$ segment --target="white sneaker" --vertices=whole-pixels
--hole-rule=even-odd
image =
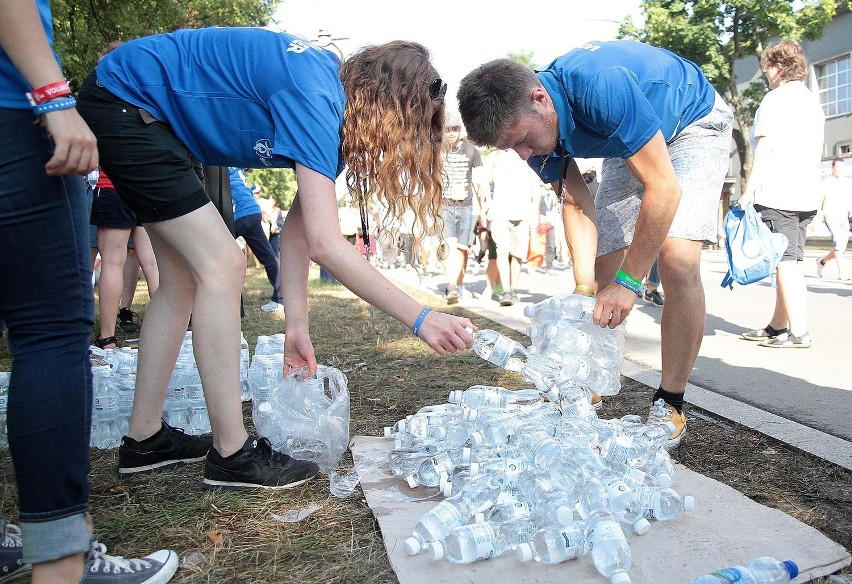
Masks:
[[[273,312],[285,309],[284,308],[283,304],[273,301],[271,301],[261,306],[261,310],[265,312]]]
[[[817,266],[817,273],[818,277],[822,278],[823,276],[824,264],[822,263],[820,258],[816,258]]]
[[[849,274],[844,272],[845,273],[840,273],[837,278],[841,281],[850,281],[850,279],[852,279]]]

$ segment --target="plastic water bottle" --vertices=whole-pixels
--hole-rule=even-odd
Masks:
[[[118,411],[118,395],[115,387],[110,378],[110,367],[93,367],[93,407],[92,426],[90,442],[93,447],[103,449],[115,448],[119,445],[120,437],[116,423]]]
[[[616,343],[605,332],[592,331],[588,331],[567,321],[559,321],[540,328],[536,326],[530,327],[531,339],[535,336],[533,343],[537,352],[546,353],[556,350],[562,355],[586,355],[602,366],[609,366],[620,364],[622,352]]]
[[[610,579],[610,584],[628,584],[630,580],[627,570],[632,566],[632,556],[621,526],[611,513],[605,488],[596,477],[591,476],[586,479],[580,501],[580,505],[586,517],[585,538],[595,566],[599,573]]]
[[[465,390],[454,390],[450,392],[448,402],[459,404],[472,409],[489,408],[520,409],[526,406],[534,406],[543,402],[543,398],[539,392],[531,389],[511,390],[501,387],[474,385]]]
[[[199,379],[199,383],[188,383],[184,388],[185,395],[189,414],[189,425],[188,432],[192,435],[198,435],[210,433],[212,429],[208,411],[202,386]]]
[[[560,296],[555,296],[540,302],[534,305],[525,307],[524,314],[531,319],[539,322],[546,321],[558,321],[563,319],[580,321],[581,320],[591,321],[594,312],[595,298],[572,294]]]
[[[507,370],[522,373],[526,379],[534,383],[539,390],[546,391],[561,371],[561,366],[556,361],[531,352],[518,342],[511,339],[491,329],[482,329],[474,334],[473,349],[478,356]]]
[[[586,551],[585,537],[581,524],[572,521],[570,524],[558,527],[552,526],[541,529],[534,533],[529,542],[519,544],[516,549],[516,556],[519,561],[528,561],[532,559],[541,564],[557,564],[584,555]]]
[[[8,397],[11,373],[9,372],[0,372],[0,447],[8,447],[7,424],[7,419]]]
[[[661,521],[665,521],[673,519],[682,512],[690,512],[695,510],[695,501],[693,496],[681,496],[677,492],[670,488],[654,488],[644,487],[640,489],[639,498],[642,504],[642,509],[646,518]]]
[[[544,524],[557,525],[570,525],[574,520],[574,504],[576,498],[573,490],[568,489],[561,483],[555,481],[533,469],[528,469],[520,474],[517,481],[519,491],[523,499],[530,502],[533,515]]]
[[[464,451],[460,449],[441,451],[434,455],[429,457],[422,461],[419,467],[405,478],[411,488],[416,488],[417,486],[438,487],[441,483],[442,475],[447,475],[457,467],[465,463]]]
[[[444,500],[428,511],[419,519],[414,528],[412,536],[406,539],[403,545],[408,555],[415,555],[425,548],[428,543],[443,540],[453,528],[463,525],[476,513],[480,512],[489,507],[496,501],[500,493],[500,487],[492,482],[488,475],[483,475],[477,480],[472,479],[468,481],[464,490],[455,496]]]
[[[799,569],[796,563],[791,560],[780,561],[767,557],[761,557],[753,560],[745,566],[734,566],[722,569],[712,574],[702,576],[691,581],[690,584],[728,584],[734,582],[738,584],[785,584],[791,582],[799,573]]]
[[[252,361],[248,379],[253,403],[257,405],[266,401],[270,401],[270,397],[273,391],[283,380],[282,358],[272,355],[260,355],[256,354]]]
[[[433,560],[446,559],[453,563],[460,564],[466,564],[497,556],[513,548],[524,541],[535,526],[526,519],[516,519],[502,524],[488,522],[476,523],[455,528],[447,535],[444,541],[434,541],[429,544],[430,553]]]
[[[240,367],[240,381],[241,401],[244,402],[251,401],[252,397],[248,379],[248,375],[250,366],[250,353],[247,344],[241,348]],[[244,338],[242,342],[246,342]]]
[[[126,435],[129,431],[130,421],[135,391],[136,376],[129,362],[125,360],[112,375],[115,387],[117,393],[118,407],[116,423],[119,436]]]

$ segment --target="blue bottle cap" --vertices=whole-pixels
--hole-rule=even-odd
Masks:
[[[797,577],[799,573],[799,569],[797,565],[793,560],[787,560],[782,562],[786,568],[790,576],[791,580],[796,577]]]

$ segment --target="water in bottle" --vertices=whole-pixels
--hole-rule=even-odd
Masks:
[[[626,584],[631,581],[627,573],[632,564],[632,556],[624,533],[618,521],[613,517],[607,496],[607,490],[596,476],[587,476],[580,499],[580,505],[586,519],[585,530],[585,538],[595,566],[599,573],[610,579],[610,584]]]
[[[785,584],[791,582],[799,573],[799,569],[796,563],[791,560],[779,561],[769,557],[761,557],[753,560],[745,566],[732,566],[692,580],[689,584]]]
[[[454,390],[450,392],[448,402],[459,404],[474,410],[487,407],[517,410],[522,410],[543,403],[543,398],[537,390],[528,389],[512,390],[501,387],[474,385],[465,390]]]
[[[532,320],[538,322],[566,320],[579,321],[591,321],[594,312],[595,302],[594,298],[573,294],[552,297],[524,309],[524,314]]]
[[[528,561],[532,559],[541,564],[557,564],[586,554],[585,536],[581,525],[575,521],[566,525],[546,527],[535,532],[528,542],[519,544],[516,549],[516,556],[519,561]]]
[[[507,370],[522,373],[526,379],[534,383],[540,391],[547,391],[561,371],[560,365],[551,359],[532,353],[517,342],[491,329],[484,329],[474,333],[473,350],[478,356]]]
[[[526,540],[535,525],[526,519],[514,519],[504,523],[493,523],[488,521],[461,526],[454,529],[447,535],[444,541],[435,541],[429,544],[430,553],[433,560],[445,559],[455,564],[466,564],[500,555]]]
[[[110,378],[110,370],[108,366],[92,368],[93,378],[93,408],[91,437],[90,442],[93,447],[103,449],[110,449],[119,446],[120,437],[116,422],[118,411],[118,395],[115,387]]]

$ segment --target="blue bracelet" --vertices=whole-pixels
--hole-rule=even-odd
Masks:
[[[67,97],[69,98],[56,99],[33,107],[32,110],[36,117],[49,112],[73,108],[77,103],[75,97]]]
[[[412,330],[414,336],[417,337],[421,326],[426,317],[431,311],[432,309],[426,306],[419,314],[414,323]]]

